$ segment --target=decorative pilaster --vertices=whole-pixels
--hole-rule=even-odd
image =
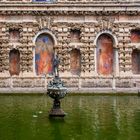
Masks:
[[[2,24],[2,29],[1,30],[2,34],[0,35],[2,35],[1,40],[1,52],[2,66],[2,72],[6,72],[7,73],[9,69],[9,51],[10,49],[8,45],[9,39],[9,30],[6,25],[7,24]]]
[[[119,24],[119,30],[118,39],[119,45],[118,43],[119,51],[119,63],[120,69],[119,67],[120,71],[120,73],[123,77],[123,75],[126,76],[131,74],[132,63],[131,61],[132,57],[131,55],[133,54],[131,53],[132,51],[131,47],[129,46],[130,40],[130,34],[129,25],[125,24]]]

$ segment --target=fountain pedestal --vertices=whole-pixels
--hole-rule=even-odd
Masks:
[[[54,72],[54,76],[53,80],[48,83],[47,89],[47,93],[50,97],[54,99],[53,107],[50,111],[49,116],[52,117],[63,117],[65,116],[65,112],[61,109],[60,104],[60,99],[64,98],[67,93],[67,89],[64,85],[62,81],[59,76],[59,70],[58,72],[59,62],[60,62],[57,55],[55,55],[55,57],[53,61]]]
[[[57,76],[55,76],[52,81],[49,82],[48,86],[47,93],[50,97],[54,99],[53,107],[50,111],[49,116],[52,117],[63,117],[65,116],[65,112],[61,109],[60,103],[60,99],[64,98],[67,93],[67,89],[64,85],[60,78]]]
[[[53,107],[50,111],[49,116],[52,117],[63,117],[67,114],[61,109],[60,105],[60,101],[56,99],[54,99]]]

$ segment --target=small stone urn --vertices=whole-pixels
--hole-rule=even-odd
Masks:
[[[58,57],[56,56],[53,63],[54,63],[54,68],[55,72],[54,73],[55,75],[52,81],[49,82],[47,88],[47,93],[50,97],[54,99],[54,101],[52,109],[50,111],[49,116],[52,117],[64,117],[66,115],[64,111],[61,108],[60,103],[60,99],[64,98],[67,93],[67,89],[64,85],[62,81],[59,76],[58,68],[59,62]]]

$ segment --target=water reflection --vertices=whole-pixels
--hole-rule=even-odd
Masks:
[[[140,98],[136,96],[68,96],[62,100],[62,108],[69,114],[63,119],[52,119],[48,118],[49,111],[52,106],[52,101],[48,97],[36,96],[0,96],[0,140],[33,140],[67,140],[138,140],[140,137]],[[33,117],[34,114],[37,114],[37,117]],[[42,113],[38,113],[41,109]]]

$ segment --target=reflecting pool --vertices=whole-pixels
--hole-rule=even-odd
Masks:
[[[140,140],[140,97],[136,96],[81,96],[69,96],[65,97],[62,101],[62,107],[65,112],[67,112],[67,116],[63,119],[49,119],[48,117],[49,111],[52,106],[52,100],[48,97],[43,95],[39,96],[34,95],[30,96],[29,95],[17,96],[2,96],[1,94],[0,99],[0,140]]]

